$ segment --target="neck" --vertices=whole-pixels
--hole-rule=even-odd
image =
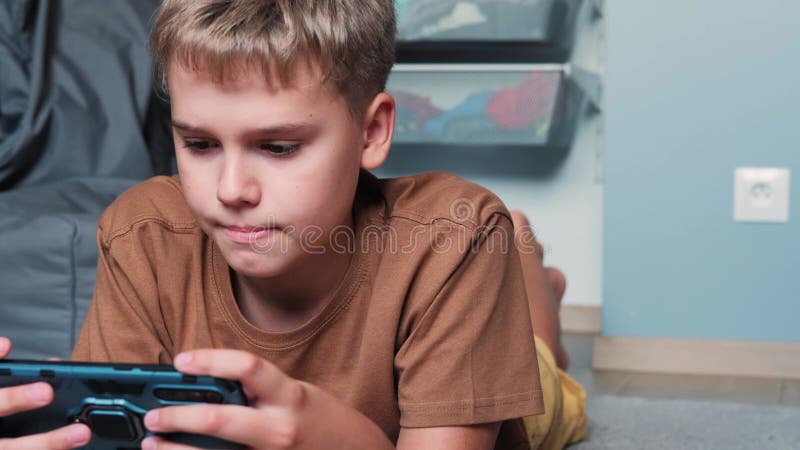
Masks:
[[[321,312],[333,298],[338,290],[352,261],[352,254],[348,252],[327,251],[321,254],[311,255],[309,259],[303,262],[302,269],[283,276],[268,279],[249,277],[237,274],[232,274],[234,294],[244,316],[252,323],[260,328],[270,331],[281,332],[298,328]]]

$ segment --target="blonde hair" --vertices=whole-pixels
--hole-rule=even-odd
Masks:
[[[282,85],[291,86],[291,71],[297,63],[316,64],[322,71],[324,81],[330,83],[345,99],[354,117],[360,117],[370,100],[385,88],[387,78],[395,59],[396,19],[392,0],[164,0],[156,13],[150,43],[162,88],[166,91],[166,70],[170,62],[176,62],[189,69],[207,71],[214,81],[220,83],[247,70],[258,69],[268,80],[277,79]]]

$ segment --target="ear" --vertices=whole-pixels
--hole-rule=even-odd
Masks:
[[[396,107],[393,97],[385,92],[378,93],[367,108],[364,121],[364,135],[361,159],[361,168],[368,170],[372,170],[382,165],[389,153],[395,122]]]

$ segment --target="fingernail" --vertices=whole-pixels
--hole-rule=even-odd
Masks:
[[[91,435],[85,426],[76,426],[69,430],[67,437],[70,444],[76,446],[83,445],[89,442]]]
[[[9,341],[8,339],[4,337],[0,337],[0,353],[5,353],[8,349],[9,345]]]
[[[181,353],[176,356],[174,363],[176,366],[181,365],[186,365],[190,363],[192,359],[192,355],[189,353]]]
[[[142,450],[156,450],[157,446],[154,440],[152,439],[145,439],[142,443]]]
[[[146,414],[144,420],[145,424],[148,428],[152,428],[156,426],[157,426],[159,417],[158,418],[159,414],[157,410],[152,410]]]
[[[38,404],[48,401],[49,392],[48,388],[41,384],[37,384],[27,388],[26,395],[29,400]]]

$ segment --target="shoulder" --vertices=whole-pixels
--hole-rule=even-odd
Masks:
[[[494,216],[500,215],[510,219],[507,207],[494,193],[482,186],[446,172],[429,172],[416,175],[378,180],[386,203],[387,220],[405,220],[427,225],[442,221],[446,221],[474,229],[495,219]]]
[[[473,286],[486,280],[499,279],[507,265],[517,258],[514,246],[514,230],[507,208],[496,195],[484,187],[448,173],[432,172],[412,176],[378,180],[385,203],[381,226],[362,233],[360,239],[362,250],[376,253],[380,261],[372,264],[383,291],[394,291],[402,294],[397,300],[403,303],[404,316],[399,325],[405,331],[413,330],[418,319],[424,316],[446,286],[458,283],[462,286]],[[474,277],[456,281],[454,273],[471,273],[479,269]]]
[[[100,219],[98,233],[99,243],[107,247],[114,241],[129,234],[136,229],[144,227],[151,227],[170,232],[179,233],[194,233],[199,229],[194,218],[185,201],[178,177],[156,176],[132,187],[119,196],[104,212]]]

